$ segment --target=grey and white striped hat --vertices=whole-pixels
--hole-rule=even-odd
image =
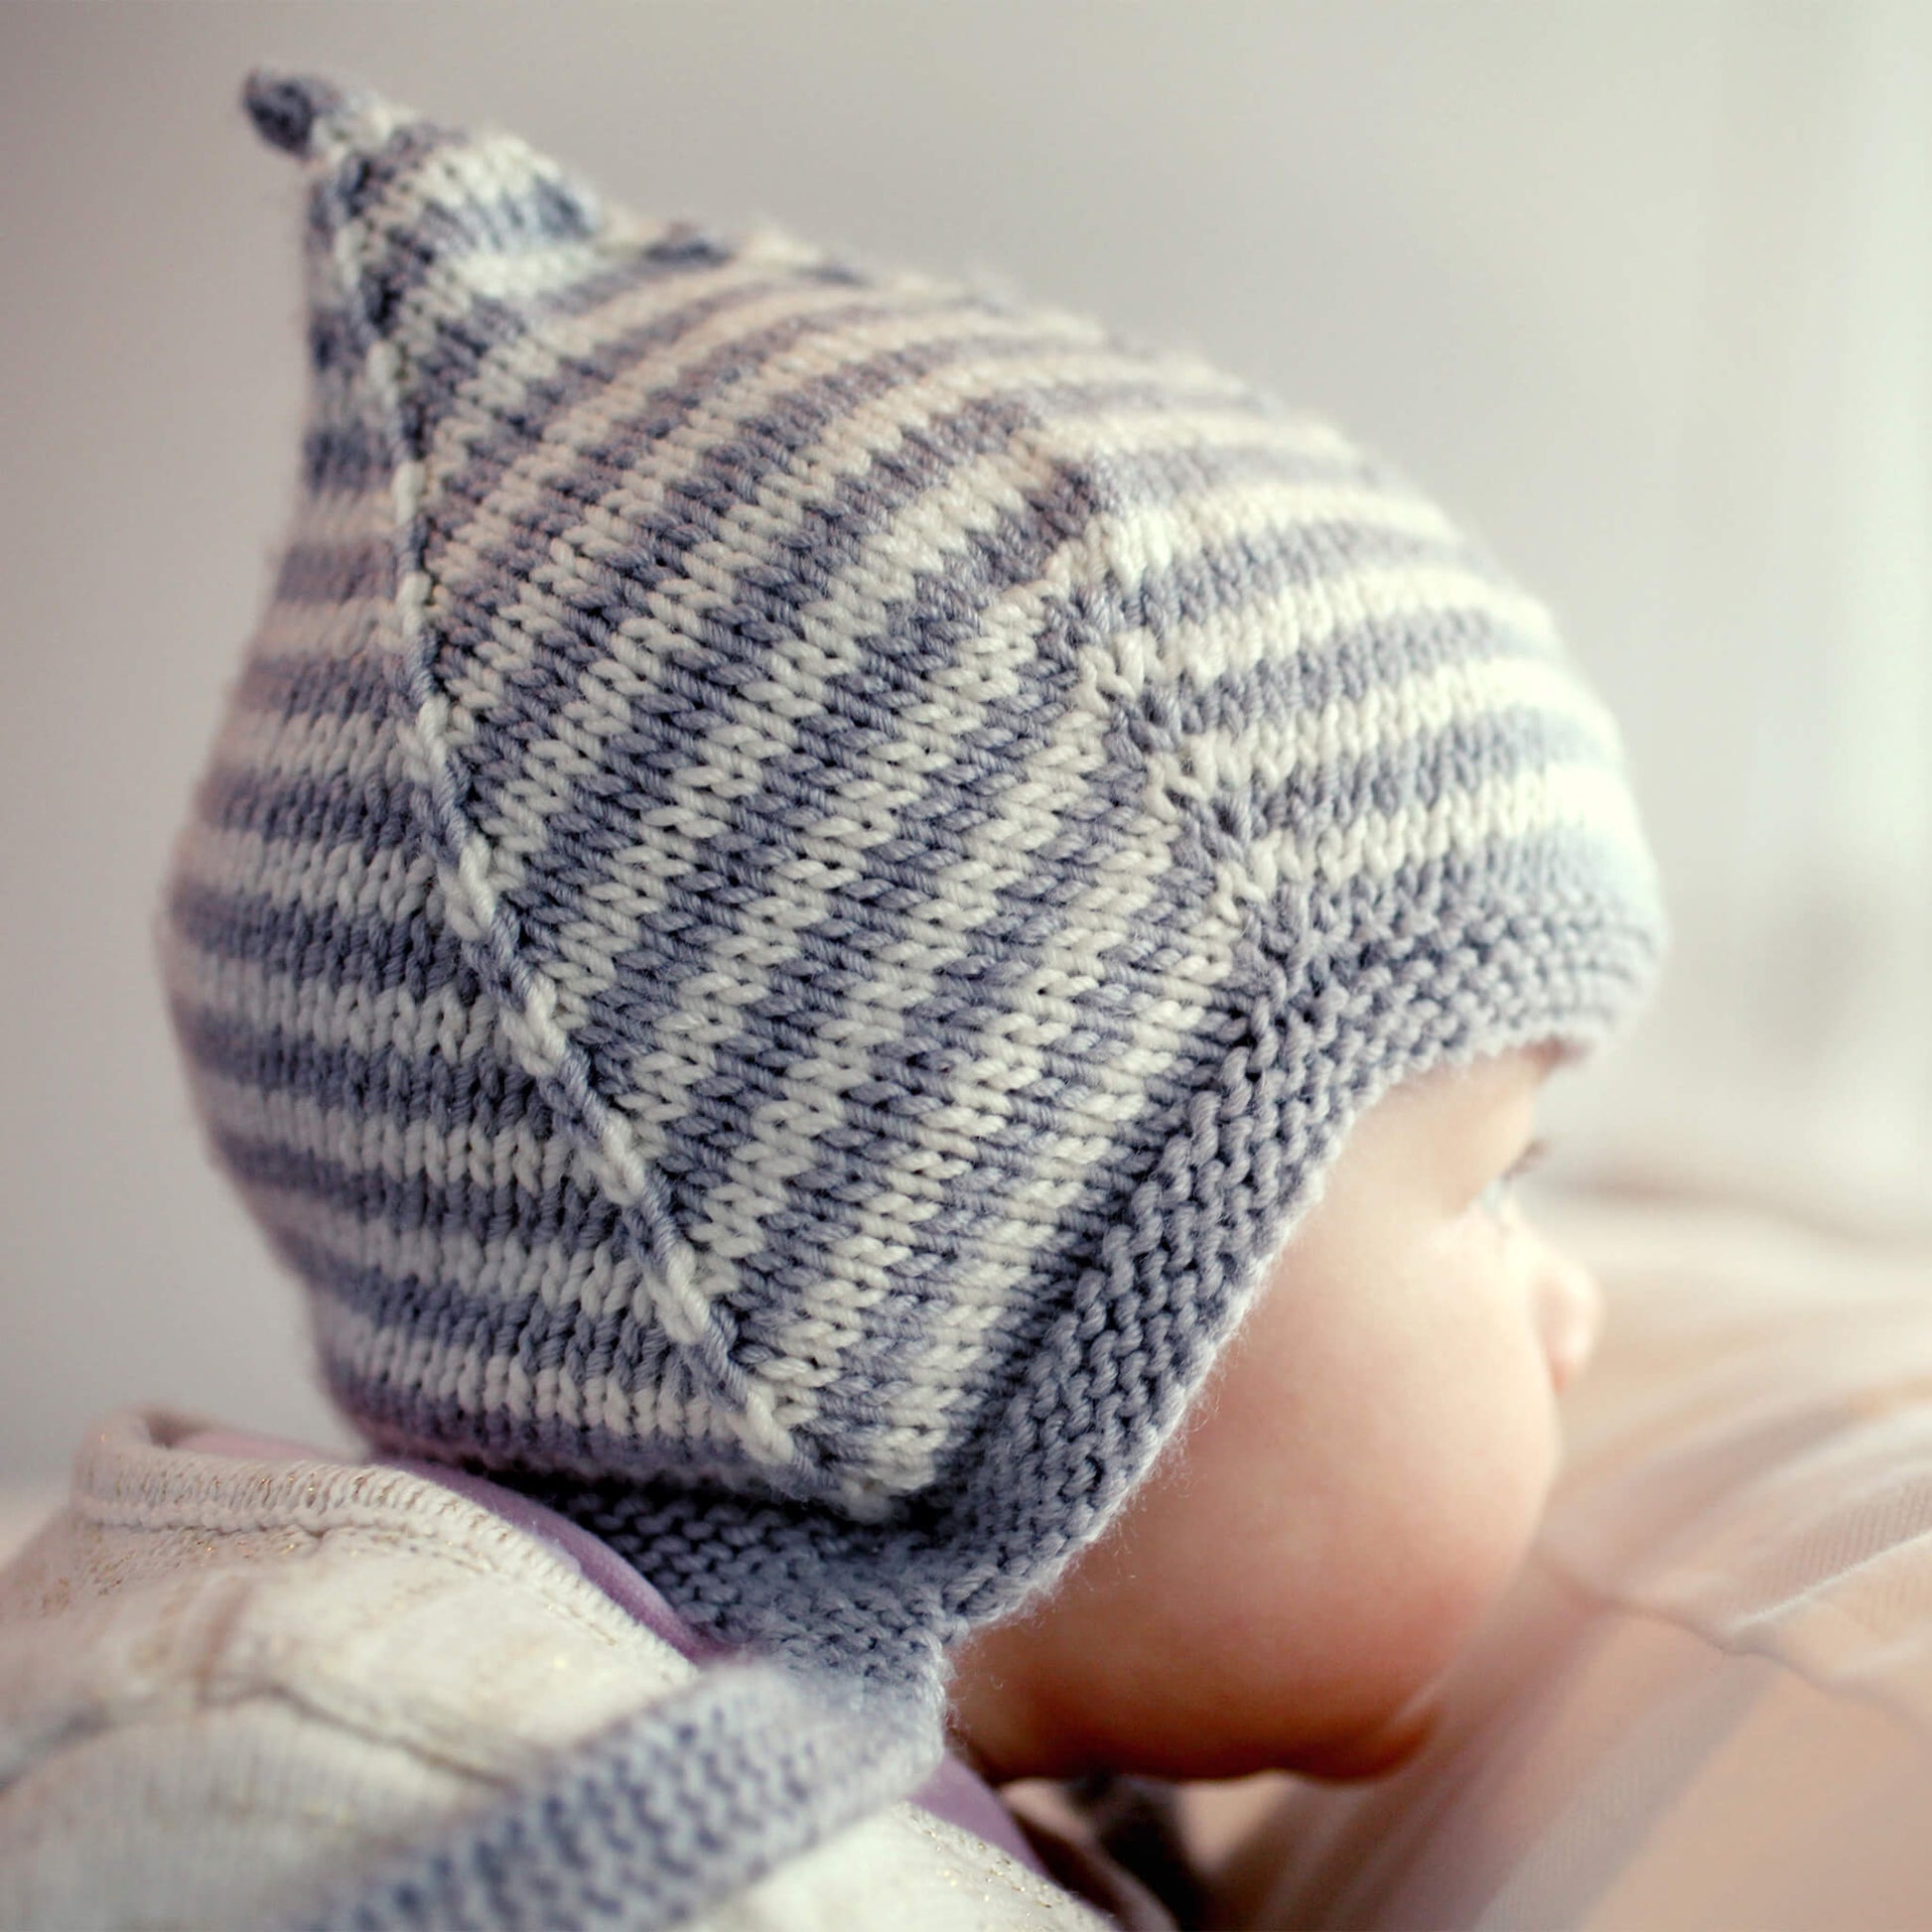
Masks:
[[[631,217],[514,138],[465,135],[327,81],[256,76],[248,100],[261,132],[305,161],[313,401],[292,532],[179,851],[163,934],[172,1008],[216,1153],[308,1293],[329,1389],[376,1445],[503,1472],[618,1537],[694,1621],[738,1639],[935,1642],[1012,1605],[1099,1531],[1168,1436],[1359,1112],[1405,1076],[1545,1037],[1590,1048],[1634,1014],[1661,957],[1664,917],[1612,722],[1577,676],[1545,614],[1433,506],[1335,433],[1188,355],[1149,351],[1086,320],[947,281],[857,266],[785,237]]]

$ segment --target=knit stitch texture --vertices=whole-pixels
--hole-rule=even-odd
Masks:
[[[332,1395],[376,1445],[493,1470],[593,1525],[634,1559],[694,1625],[847,1681],[898,1684],[930,1715],[941,1645],[1040,1588],[1104,1526],[1167,1439],[1360,1112],[1403,1078],[1544,1038],[1592,1049],[1634,1016],[1662,955],[1664,916],[1613,724],[1576,672],[1544,610],[1386,466],[1241,380],[1069,315],[922,275],[861,267],[782,235],[636,218],[514,138],[461,133],[329,81],[255,76],[248,101],[260,132],[304,163],[313,389],[293,530],[180,848],[163,939],[172,1010],[215,1152],[308,1293]]]

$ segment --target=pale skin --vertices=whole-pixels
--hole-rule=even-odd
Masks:
[[[1587,1360],[1600,1320],[1600,1298],[1586,1269],[1539,1237],[1512,1200],[1507,1176],[1530,1143],[1539,1088],[1561,1052],[1545,1044],[1423,1075],[1388,1092],[1350,1130],[1320,1197],[1289,1239],[1181,1432],[1106,1533],[1022,1617],[977,1634],[956,1652],[952,1725],[967,1753],[993,1781],[1106,1769],[1176,1778],[1220,1778],[1279,1768],[1331,1776],[1368,1776],[1404,1762],[1429,1734],[1436,1686],[1520,1564],[1547,1497],[1560,1449],[1556,1397]]]

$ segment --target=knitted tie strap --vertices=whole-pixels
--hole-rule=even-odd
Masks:
[[[416,1846],[374,1878],[288,1925],[286,1932],[377,1932],[377,1928],[450,1928],[457,1932],[517,1932],[597,1926],[643,1932],[676,1926],[917,1786],[941,1754],[937,1727],[904,1704],[888,1713],[844,1702],[771,1663],[718,1665],[678,1694],[624,1721],[556,1762],[494,1806]]]

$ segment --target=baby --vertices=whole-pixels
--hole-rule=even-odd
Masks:
[[[1545,1075],[1624,1025],[1655,976],[1663,922],[1614,729],[1529,601],[1434,508],[1338,436],[1191,357],[1139,348],[1083,319],[926,277],[860,268],[785,237],[637,220],[514,139],[465,135],[326,81],[255,76],[250,113],[305,168],[313,403],[294,528],[180,852],[163,934],[172,1008],[215,1153],[307,1295],[324,1375],[372,1459],[338,1463],[154,1410],[112,1420],[83,1455],[74,1504],[0,1590],[10,1618],[67,1610],[17,1685],[101,1681],[89,1768],[44,1744],[46,1806],[0,1799],[0,1850],[23,1848],[6,1923],[568,1924],[1088,1925],[1156,1913],[1124,1878],[1055,1884],[986,1783],[1102,1769],[1215,1777],[1275,1766],[1363,1775],[1398,1762],[1428,1730],[1431,1690],[1517,1565],[1552,1477],[1556,1394],[1590,1348],[1590,1283],[1524,1226],[1508,1198]],[[129,1632],[177,1726],[132,1740]],[[105,1860],[49,1822],[110,1803],[125,1827]]]

